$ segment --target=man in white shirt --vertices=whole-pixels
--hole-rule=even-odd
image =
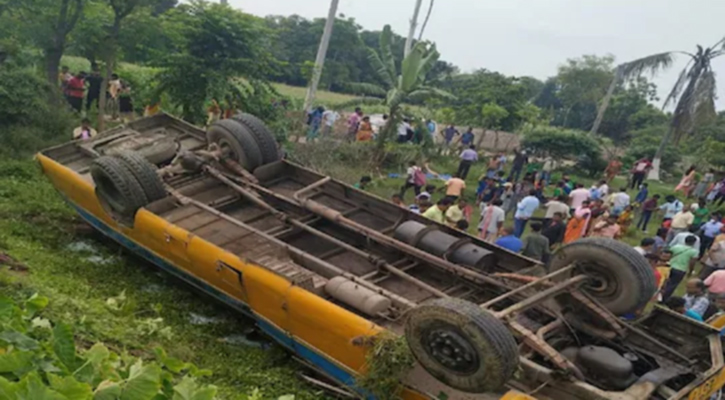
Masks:
[[[694,215],[692,210],[696,210],[697,204],[693,204],[685,210],[681,211],[674,215],[671,221],[670,230],[668,233],[668,243],[672,241],[674,237],[681,233],[684,233],[688,231],[692,225],[694,221]],[[700,239],[698,235],[698,244]],[[699,252],[699,245],[698,250]]]
[[[630,205],[631,200],[630,196],[626,193],[626,188],[621,188],[619,192],[615,194],[612,200],[613,209],[612,210],[614,215],[619,215],[626,207]]]
[[[340,118],[340,114],[336,111],[332,110],[327,110],[322,114],[323,126],[322,137],[329,137],[333,130],[334,125],[339,118]]]
[[[407,119],[404,119],[398,126],[397,132],[398,134],[398,141],[399,143],[403,143],[407,141],[408,139],[408,130],[412,128],[411,127]]]
[[[498,232],[503,226],[505,218],[505,213],[502,207],[501,209],[502,202],[500,199],[496,199],[489,206],[484,206],[481,212],[481,220],[478,227],[479,235],[484,240],[493,243],[498,237]]]
[[[655,242],[656,241],[652,238],[645,238],[641,240],[640,246],[635,246],[634,249],[636,251],[643,256],[645,256],[648,254],[652,253]]]
[[[575,209],[580,208],[583,202],[590,199],[590,191],[581,184],[577,184],[576,187],[569,195],[570,201],[571,199],[570,205],[571,209]]]
[[[549,224],[554,215],[558,212],[565,216],[569,215],[569,207],[566,203],[566,195],[562,195],[557,198],[549,201],[543,205],[547,210],[544,219],[544,226],[548,227]]]
[[[598,188],[601,200],[607,197],[609,193],[609,187],[606,181],[607,180],[601,180]]]
[[[678,233],[674,235],[672,239],[668,244],[669,248],[673,247],[677,245],[681,245],[685,244],[686,238],[690,236],[695,236],[695,242],[692,247],[699,252],[701,248],[701,238],[697,234],[697,228],[691,227],[690,229]]]

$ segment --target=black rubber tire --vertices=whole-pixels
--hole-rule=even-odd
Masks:
[[[552,272],[562,268],[572,263],[577,263],[581,267],[572,271],[571,276],[582,273],[590,274],[598,279],[597,284],[599,288],[584,286],[585,291],[598,301],[611,312],[617,315],[621,315],[633,312],[645,306],[654,295],[657,289],[653,269],[645,258],[630,246],[612,239],[602,238],[587,238],[578,240],[561,248],[553,255],[550,267]],[[605,286],[601,287],[601,282],[606,282]],[[565,276],[560,279],[568,278]]]
[[[441,298],[424,303],[409,311],[405,327],[405,337],[414,356],[425,370],[440,381],[453,388],[470,393],[480,393],[500,390],[516,371],[519,363],[518,347],[513,335],[502,322],[473,303],[453,298]],[[453,360],[450,354],[458,354],[457,360]]]
[[[237,121],[247,127],[252,134],[259,147],[262,158],[262,165],[274,162],[280,160],[281,156],[278,150],[276,140],[274,136],[263,121],[252,114],[242,113],[234,115],[233,120]]]
[[[136,152],[128,151],[122,151],[113,156],[117,158],[130,170],[142,188],[149,202],[153,202],[167,197],[167,193],[162,180],[157,173],[156,167],[149,162],[146,158]]]
[[[226,119],[214,123],[207,129],[207,141],[219,144],[222,148],[226,147],[232,152],[232,158],[248,171],[252,171],[262,164],[262,157],[259,147],[247,127],[231,119]]]
[[[114,218],[124,223],[132,224],[136,213],[140,208],[146,206],[149,202],[143,189],[130,169],[120,159],[110,156],[103,156],[94,160],[90,168],[91,175],[96,186],[95,193],[104,209]]]

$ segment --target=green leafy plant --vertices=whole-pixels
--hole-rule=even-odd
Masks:
[[[400,382],[414,366],[415,360],[404,337],[385,332],[368,339],[365,344],[370,346],[366,359],[366,369],[364,374],[358,378],[357,383],[360,388],[368,392],[380,400],[396,400],[400,398],[401,387]]]
[[[53,323],[39,316],[49,301],[45,297],[34,295],[19,305],[6,297],[0,297],[0,399],[68,400],[211,400],[216,397],[217,387],[198,383],[198,378],[210,375],[209,371],[199,369],[193,365],[168,356],[163,349],[156,348],[154,361],[146,362],[139,358],[114,353],[100,342],[81,352],[76,348],[73,329],[65,323]]]

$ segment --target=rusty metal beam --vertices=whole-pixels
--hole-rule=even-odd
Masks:
[[[519,287],[499,296],[484,303],[479,306],[483,308],[487,308],[501,301],[523,292],[528,289],[532,288],[549,280],[572,270],[575,267],[572,263],[571,265],[539,278],[536,280]]]
[[[557,294],[579,285],[589,278],[584,275],[578,275],[555,285],[523,300],[503,310],[494,313],[492,314],[498,318],[503,318],[517,312],[536,305],[543,300],[547,298],[552,297]]]

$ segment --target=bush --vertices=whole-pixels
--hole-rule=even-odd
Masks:
[[[524,132],[524,138],[522,142],[522,147],[529,149],[535,154],[550,156],[556,160],[571,159],[577,160],[577,168],[586,171],[591,177],[601,173],[606,166],[606,161],[603,160],[601,147],[596,138],[584,132],[553,127],[539,126],[530,129]]]
[[[2,371],[0,378],[0,397],[11,399],[76,399],[80,400],[129,398],[167,400],[180,398],[213,400],[218,390],[213,386],[202,385],[197,382],[198,377],[210,375],[210,371],[200,370],[193,365],[169,357],[160,347],[155,350],[156,361],[144,362],[139,358],[114,353],[101,343],[96,343],[81,353],[77,351],[73,329],[69,325],[51,322],[39,315],[48,303],[48,299],[35,295],[19,306],[7,297],[0,296],[0,364]]]
[[[0,130],[0,139],[4,145],[0,149],[0,155],[11,157],[25,157],[42,148],[61,142],[70,138],[72,129],[78,124],[77,117],[72,113],[55,88],[39,75],[34,69],[12,63],[7,63],[0,65]]]

